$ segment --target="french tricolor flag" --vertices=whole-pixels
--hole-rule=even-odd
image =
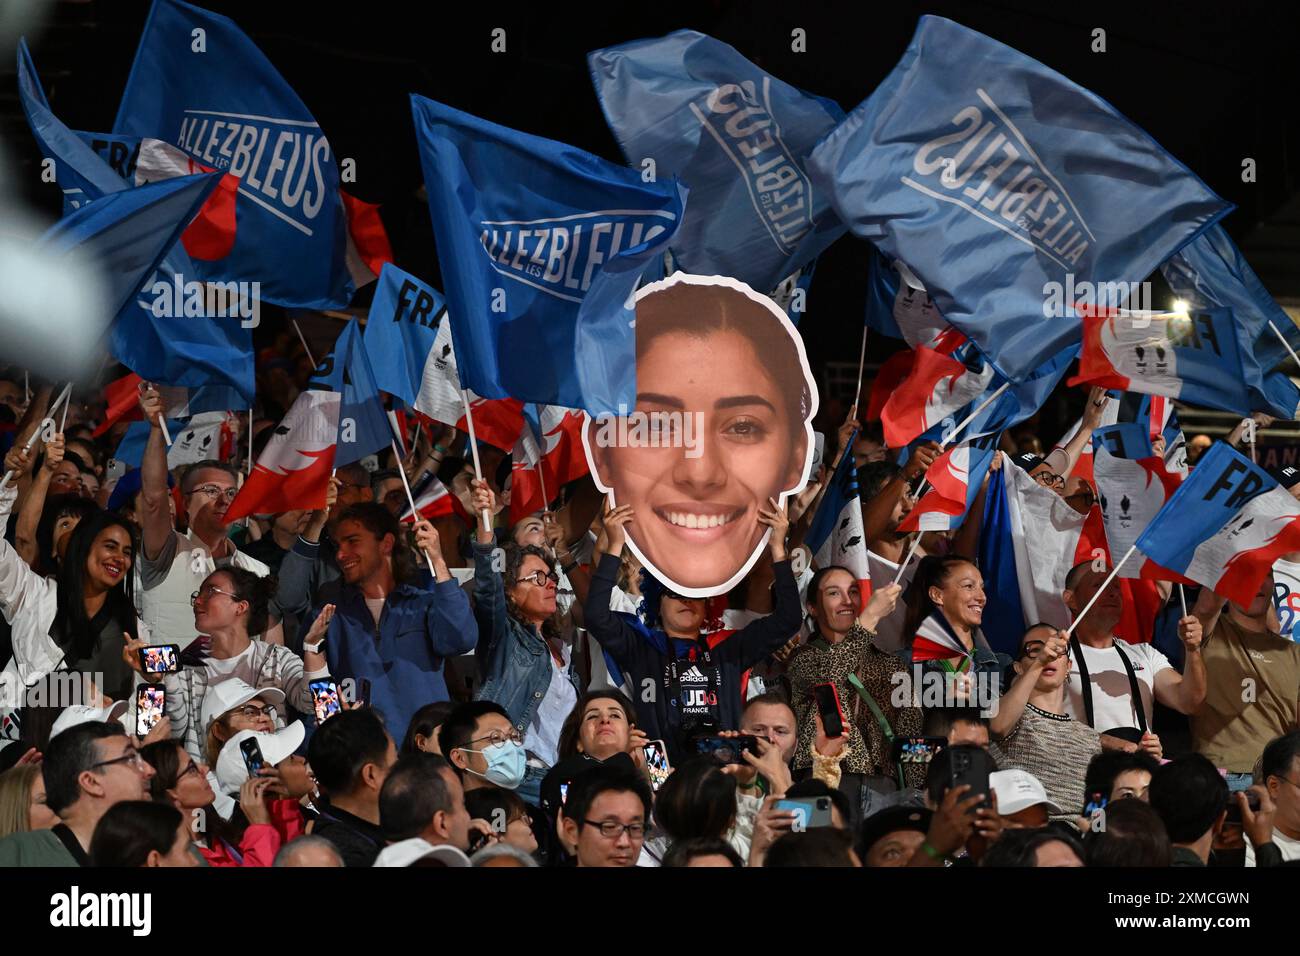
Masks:
[[[1300,503],[1269,474],[1224,443],[1216,441],[1135,543],[1146,560],[1140,569],[1143,577],[1201,584],[1241,606],[1249,605],[1276,560],[1286,553],[1300,549]]]
[[[935,660],[946,660],[970,657],[970,653],[956,636],[948,622],[941,614],[931,613],[922,622],[913,638],[912,649],[912,662],[921,662]]]
[[[996,436],[983,436],[977,439],[961,442],[951,447],[932,464],[926,474],[926,481],[932,488],[924,494],[898,528],[899,532],[924,531],[946,531],[959,527],[979,492],[984,477],[995,453]]]
[[[986,391],[994,376],[993,366],[982,359],[960,334],[949,330],[963,344],[956,348],[947,348],[952,342],[940,340],[935,347],[917,347],[911,372],[889,396],[881,412],[881,421],[886,444],[894,448],[903,447],[978,398]]]
[[[1082,384],[1179,399],[1188,403],[1246,415],[1252,410],[1230,310],[1222,309],[1201,310],[1191,314],[1142,312],[1079,306],[1078,310],[1084,327],[1079,373],[1066,383],[1071,386]]]
[[[839,565],[848,569],[858,581],[861,598],[859,612],[871,595],[871,575],[863,523],[856,471],[852,454],[844,454],[841,459],[805,536],[805,543],[812,553],[817,566]],[[851,448],[856,432],[847,444]]]
[[[1178,488],[1182,479],[1180,475],[1168,469],[1163,459],[1154,452],[1148,427],[1145,423],[1127,422],[1096,429],[1092,436],[1092,465],[1106,542],[1111,556],[1116,559],[1126,553]],[[1121,577],[1140,578],[1140,566],[1135,562],[1124,564],[1119,573]]]
[[[427,520],[456,513],[459,503],[440,480],[434,477],[415,496],[416,512],[420,519]],[[413,515],[408,503],[404,508],[399,520],[405,522],[417,520]]]
[[[524,408],[525,424],[514,449],[511,482],[510,519],[512,524],[544,508],[557,497],[562,486],[587,474],[589,470],[582,434],[584,415],[581,411],[552,405],[531,405]]]

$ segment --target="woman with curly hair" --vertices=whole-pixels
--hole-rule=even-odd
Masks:
[[[535,545],[514,545],[498,551],[493,532],[478,525],[473,548],[475,560],[474,609],[480,636],[476,651],[484,681],[475,698],[495,702],[505,709],[517,731],[523,735],[528,760],[525,778],[516,792],[528,803],[538,805],[541,780],[557,760],[559,739],[563,724],[578,700],[581,682],[573,665],[572,646],[562,639],[555,624],[558,575],[553,557]],[[485,481],[474,480],[474,512],[495,511],[495,496]]]

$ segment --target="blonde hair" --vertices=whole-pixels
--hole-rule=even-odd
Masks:
[[[33,782],[42,771],[39,764],[25,764],[12,767],[0,775],[0,838],[21,832],[31,831],[30,816],[31,789]]]

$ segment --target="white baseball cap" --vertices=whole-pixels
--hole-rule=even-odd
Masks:
[[[240,743],[254,737],[268,766],[275,766],[293,754],[301,745],[305,736],[305,728],[301,721],[296,721],[275,733],[263,733],[249,730],[241,731],[224,744],[218,756],[215,771],[222,793],[236,793],[249,776],[240,748]]]
[[[418,836],[391,844],[381,851],[373,866],[378,867],[408,867],[421,860],[428,858],[436,860],[449,867],[468,867],[472,865],[468,856],[461,850],[449,844],[433,845]]]
[[[989,784],[996,796],[999,815],[1007,816],[1040,804],[1045,805],[1049,815],[1058,815],[1064,812],[1059,806],[1049,799],[1042,783],[1033,775],[1021,769],[1012,769],[989,773]]]
[[[128,708],[128,701],[116,701],[103,708],[84,704],[67,706],[56,719],[51,727],[50,740],[64,731],[83,723],[92,722],[120,722]]]
[[[206,734],[208,727],[218,718],[231,710],[257,698],[263,698],[268,704],[281,705],[286,699],[283,691],[274,687],[255,688],[238,678],[229,678],[215,684],[209,685],[204,696],[201,711],[202,733]]]

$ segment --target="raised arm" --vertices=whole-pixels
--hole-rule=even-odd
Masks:
[[[476,524],[472,547],[475,564],[473,593],[474,601],[474,612],[478,625],[477,658],[484,660],[492,654],[498,645],[509,633],[508,615],[501,570],[496,567],[499,561],[495,536],[490,529],[485,529],[480,519]],[[492,514],[495,510],[495,495],[485,481],[476,479],[472,483],[472,499],[473,511],[478,516],[485,508]]]
[[[621,667],[627,668],[627,663],[635,658],[645,639],[622,618],[610,610],[610,599],[621,565],[621,555],[626,539],[626,525],[634,518],[631,505],[624,505],[605,513],[603,520],[607,550],[600,557],[591,578],[591,583],[584,609],[584,619],[588,630]]]
[[[1184,645],[1184,671],[1181,675],[1171,666],[1165,667],[1154,675],[1154,695],[1160,702],[1187,715],[1195,714],[1204,702],[1207,692],[1207,675],[1201,650],[1201,645],[1204,633],[1201,621],[1197,615],[1191,614],[1179,620],[1178,634]]]
[[[156,560],[174,529],[167,501],[168,491],[168,472],[167,455],[161,425],[163,405],[160,393],[150,383],[141,389],[139,404],[150,429],[141,465],[141,489],[138,512],[142,528],[142,549],[145,558]]]
[[[1048,665],[1064,658],[1068,647],[1068,638],[1064,631],[1058,630],[1047,639],[1035,656],[1022,658],[1016,662],[1019,672],[1008,691],[999,698],[996,711],[990,718],[990,733],[997,739],[1003,738],[1012,730],[1023,715],[1025,707],[1044,668]]]
[[[866,541],[875,541],[886,533],[895,507],[906,492],[911,481],[924,474],[942,452],[937,443],[927,442],[914,449],[900,475],[888,480],[875,496],[863,502],[863,519]]]
[[[301,617],[311,610],[316,589],[319,585],[319,564],[320,540],[331,509],[335,503],[340,485],[337,478],[331,477],[328,483],[325,507],[312,513],[309,523],[282,560],[277,579],[276,604],[285,612]]]
[[[773,590],[773,610],[771,614],[753,621],[721,645],[724,654],[735,654],[742,669],[754,666],[787,643],[799,630],[802,620],[797,583],[786,550],[786,537],[789,527],[788,515],[775,499],[768,498],[768,507],[758,509],[758,521],[771,529],[768,542],[768,548],[775,579]]]

